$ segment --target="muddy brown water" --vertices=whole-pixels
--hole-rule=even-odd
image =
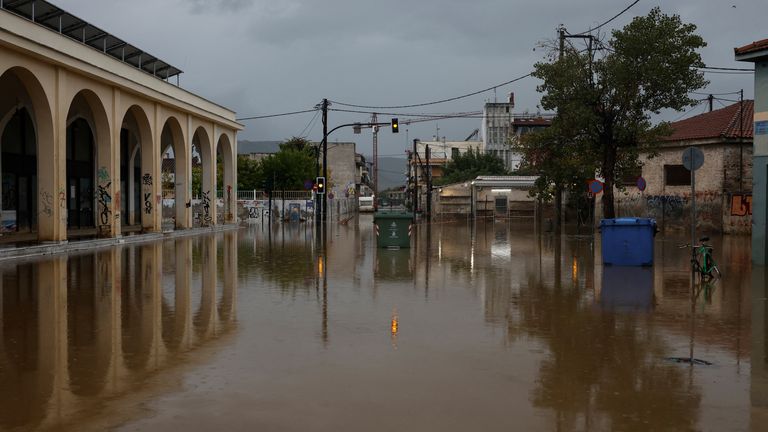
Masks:
[[[440,224],[418,230],[414,249],[394,251],[376,249],[370,215],[343,226],[331,226],[323,248],[309,226],[253,227],[234,232],[107,249],[79,255],[0,264],[0,430],[260,430],[293,431],[394,430],[477,431],[624,430],[768,430],[768,332],[766,275],[750,266],[748,237],[714,238],[715,253],[724,274],[719,282],[690,290],[688,255],[676,246],[685,238],[657,238],[654,268],[618,268],[601,266],[599,237],[538,235],[531,227],[504,223]]]

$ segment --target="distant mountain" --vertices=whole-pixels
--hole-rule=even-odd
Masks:
[[[379,169],[378,186],[379,190],[383,190],[398,186],[404,186],[406,182],[407,162],[407,158],[387,157],[379,157]],[[367,160],[372,160],[372,158],[366,156]]]

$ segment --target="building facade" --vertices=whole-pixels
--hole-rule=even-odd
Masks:
[[[703,232],[719,232],[731,234],[749,234],[752,228],[753,203],[752,147],[753,133],[752,129],[753,101],[749,100],[672,123],[673,133],[661,141],[653,155],[646,154],[640,155],[641,171],[620,180],[624,189],[615,191],[617,216],[651,217],[656,219],[660,227],[665,230],[688,230],[691,225],[691,174],[682,164],[682,155],[687,147],[697,147],[704,155],[704,164],[696,173],[696,185],[697,227]],[[638,175],[645,180],[645,190],[640,190],[637,185]],[[598,202],[597,209],[599,222],[602,205]]]
[[[768,191],[768,38],[742,47],[735,49],[735,60],[754,63],[755,69],[754,133],[753,169],[752,232],[752,259],[755,264],[765,266],[768,260],[768,242],[766,236],[766,225],[768,221],[768,201],[765,196]]]
[[[513,151],[513,145],[525,135],[550,126],[554,115],[544,114],[514,113],[514,95],[510,94],[509,101],[500,103],[486,103],[483,112],[483,123],[482,127],[483,147],[484,151],[500,158],[504,161],[507,170],[512,171],[518,170],[522,162],[522,156],[519,152]]]
[[[130,227],[146,232],[161,231],[161,156],[170,146],[175,156],[175,228],[189,228],[195,224],[210,225],[219,222],[211,200],[215,200],[217,156],[223,165],[223,188],[230,192],[224,196],[225,222],[234,222],[236,178],[236,133],[243,128],[235,119],[235,113],[170,83],[181,71],[155,57],[44,1],[31,2],[5,2],[0,8],[0,141],[2,164],[4,237],[25,233],[31,240],[58,242],[65,241],[74,230],[91,230],[104,237],[117,237]],[[199,150],[202,167],[201,197],[209,197],[207,214],[195,223],[188,203],[192,195],[191,168],[193,147]]]

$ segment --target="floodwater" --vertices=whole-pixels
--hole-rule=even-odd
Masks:
[[[396,430],[475,431],[668,430],[768,430],[768,293],[765,271],[750,268],[748,237],[715,238],[715,255],[725,276],[718,283],[690,290],[687,253],[675,246],[685,238],[667,238],[657,241],[655,268],[602,268],[599,248],[589,236],[554,237],[504,223],[440,224],[418,230],[415,249],[394,251],[376,249],[370,215],[329,229],[324,247],[306,226],[281,226],[269,231],[257,225],[240,231],[99,250],[92,253],[0,265],[0,430],[144,430],[387,431]]]

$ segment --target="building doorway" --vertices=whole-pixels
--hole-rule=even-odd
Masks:
[[[66,151],[67,159],[67,210],[68,220],[67,225],[68,229],[95,228],[95,220],[94,209],[95,203],[94,188],[95,184],[94,139],[90,125],[83,118],[78,118],[68,126],[66,135],[67,147]],[[109,220],[101,222],[106,225]]]
[[[37,168],[36,137],[32,119],[28,111],[24,108],[18,108],[6,124],[1,136],[2,150],[1,158],[2,182],[0,194],[2,205],[2,232],[33,232],[37,230]]]

